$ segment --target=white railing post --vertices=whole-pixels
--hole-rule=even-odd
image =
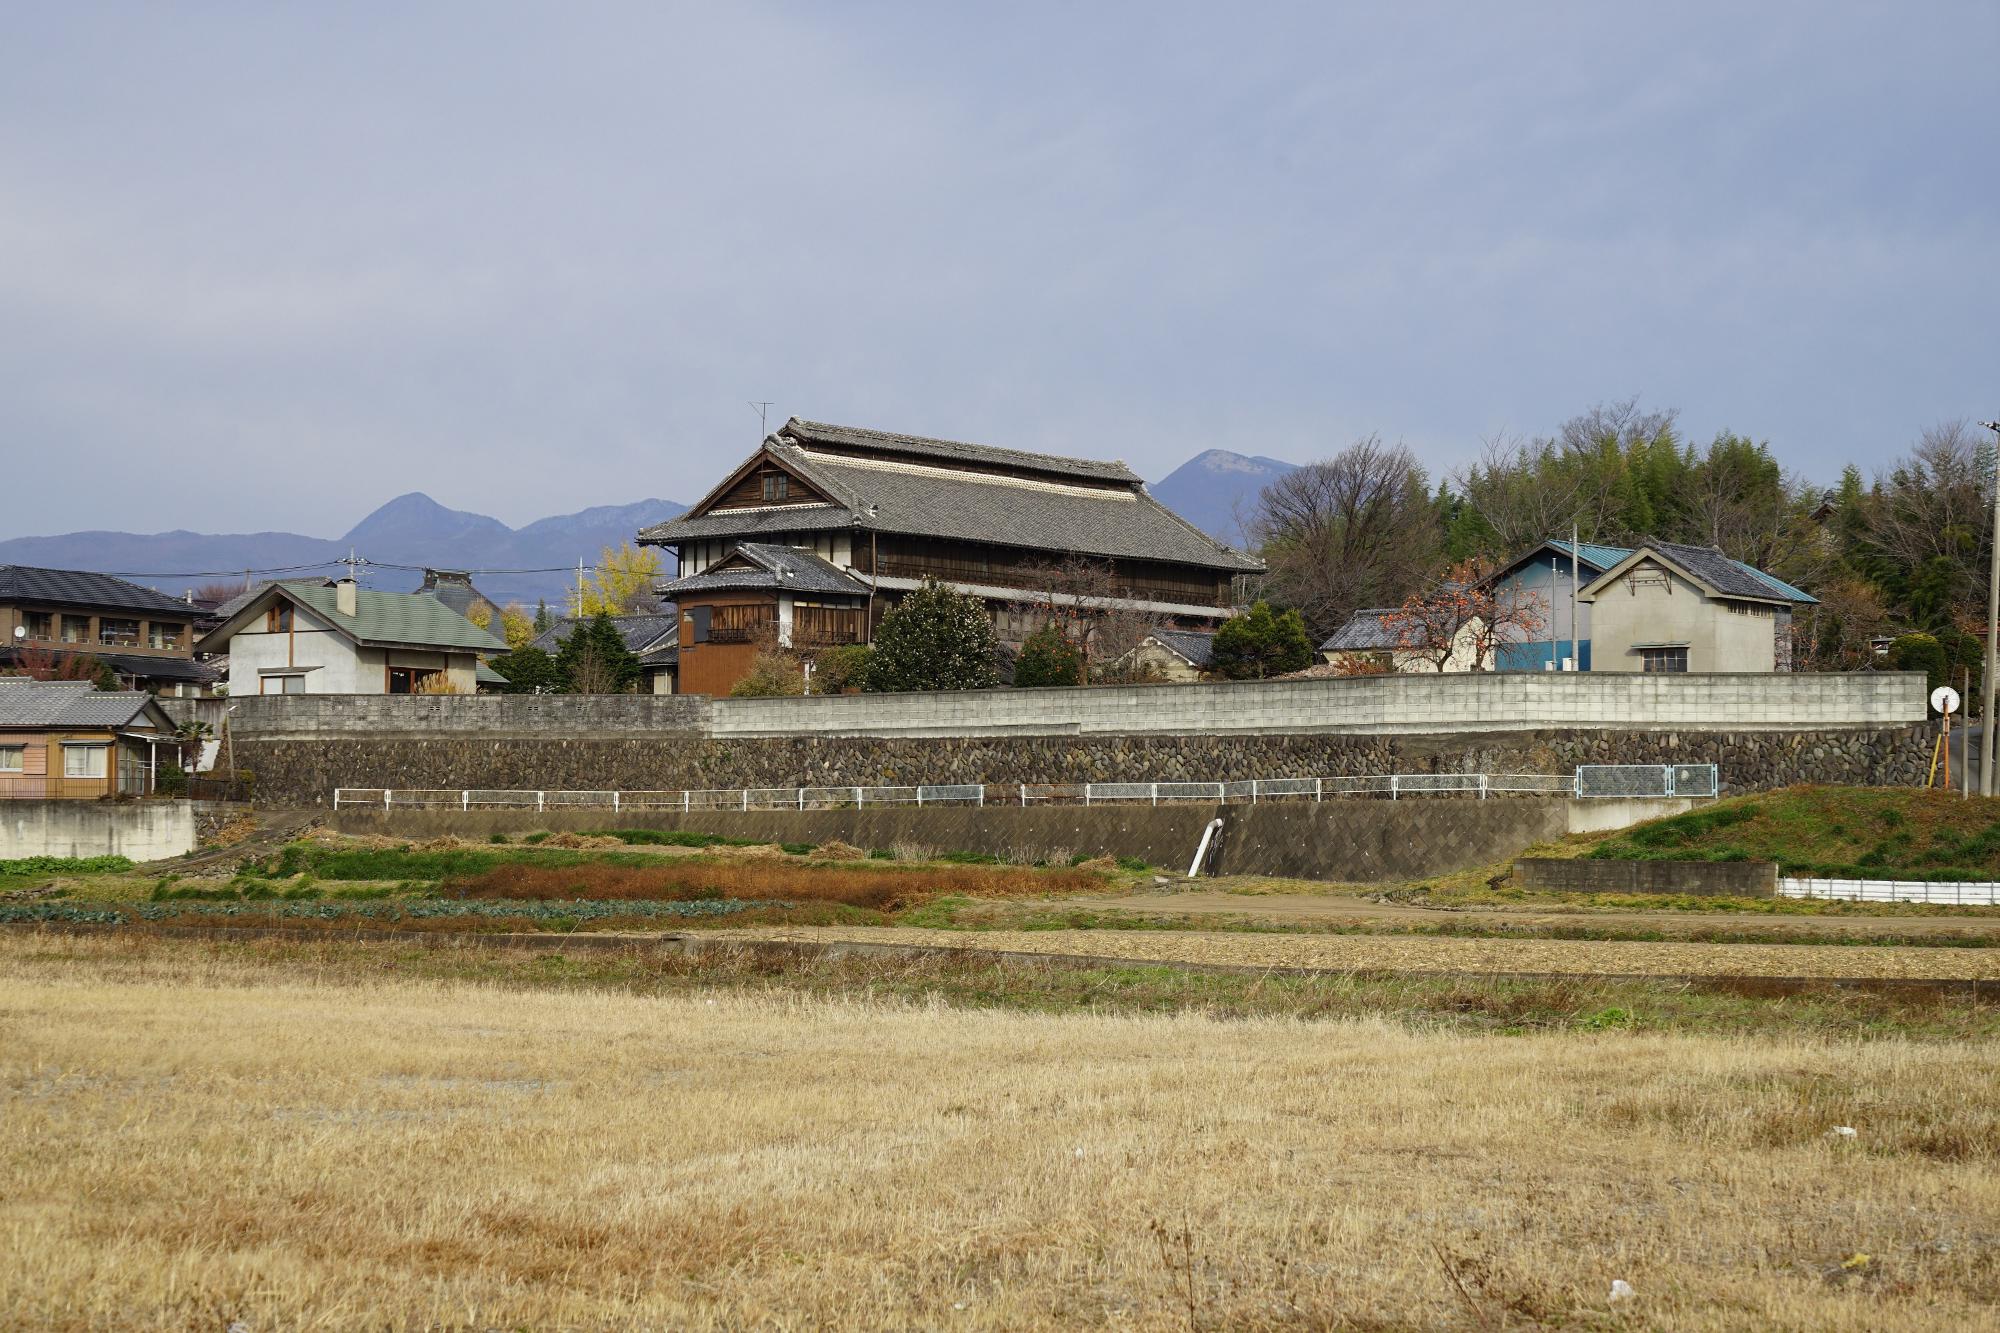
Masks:
[[[612,808],[615,813],[619,812],[621,807],[620,802],[620,792],[615,789],[612,793]]]
[[[855,786],[853,790],[855,803],[857,809],[862,808],[864,804],[863,788],[859,786]]]
[[[1663,765],[1663,783],[1664,795],[1670,798],[1675,795],[1674,770],[1673,765]]]
[[[1315,776],[1314,783],[1314,796],[1316,804],[1322,802],[1323,798],[1323,779]]]
[[[1086,807],[1090,806],[1092,802],[1092,788],[1093,784],[1086,782],[1083,786],[1083,802]]]
[[[1259,794],[1260,780],[1251,780],[1251,803],[1256,804],[1259,800]]]
[[[469,811],[469,790],[461,790],[461,805],[462,811]]]
[[[542,812],[545,808],[545,803],[546,791],[537,791],[537,799],[536,808],[538,812]]]
[[[1159,784],[1156,782],[1150,785],[1151,804],[1157,808],[1159,797]]]
[[[742,811],[747,812],[748,806],[748,789],[741,789],[741,807]]]
[[[691,791],[688,789],[683,789],[683,801],[684,815],[691,812]]]
[[[1019,785],[1019,791],[1020,805],[1025,808],[1028,804],[1027,789],[1027,784],[1023,783]]]
[[[922,786],[920,784],[915,787],[916,797],[916,804],[920,809],[923,804]]]
[[[392,789],[384,789],[383,796],[383,804],[386,811],[391,805]]]
[[[1479,795],[1482,800],[1487,798],[1489,793],[1489,776],[1483,773],[1479,775]]]
[[[1399,775],[1391,775],[1390,782],[1390,792],[1392,801],[1397,800],[1399,793]]]
[[[976,803],[981,809],[984,806],[985,784],[979,784]]]
[[[797,789],[797,806],[798,810],[803,811],[804,807],[804,787]]]

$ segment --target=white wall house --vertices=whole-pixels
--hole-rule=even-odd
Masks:
[[[263,694],[475,693],[481,658],[505,652],[507,645],[430,596],[359,589],[351,579],[330,586],[273,584],[248,601],[197,645],[201,653],[228,653],[230,697]]]
[[[1580,591],[1577,600],[1592,607],[1593,670],[1600,672],[1769,672],[1790,670],[1790,633],[1794,607],[1813,604],[1813,598],[1711,548],[1653,542],[1634,551]]]

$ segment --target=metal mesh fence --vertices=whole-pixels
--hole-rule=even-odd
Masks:
[[[1711,764],[1678,765],[1585,765],[1571,775],[1446,773],[1361,775],[1203,782],[1124,782],[1029,784],[935,784],[919,786],[839,786],[668,791],[336,788],[335,808],[415,809],[428,808],[566,810],[793,810],[915,805],[1160,804],[1174,802],[1242,803],[1372,797],[1527,795],[1598,797],[1717,796],[1720,789],[1718,768]]]

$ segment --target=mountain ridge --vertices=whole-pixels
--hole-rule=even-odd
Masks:
[[[1250,544],[1243,524],[1251,518],[1262,488],[1300,465],[1264,456],[1245,455],[1217,447],[1198,454],[1148,488],[1153,497],[1217,539],[1242,549]]]
[[[551,572],[474,575],[480,589],[497,600],[557,601],[572,584],[575,561],[593,562],[603,547],[632,540],[640,526],[664,521],[686,510],[680,503],[654,498],[543,517],[515,529],[490,516],[447,508],[422,491],[412,491],[383,502],[337,539],[283,531],[211,534],[178,529],[150,534],[100,530],[0,539],[0,562],[117,573],[172,595],[210,583],[241,582],[244,571],[331,571],[351,550],[376,565]],[[370,582],[388,591],[406,591],[421,583],[420,570],[378,568]]]

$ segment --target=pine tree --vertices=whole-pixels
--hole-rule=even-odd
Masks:
[[[1263,679],[1299,671],[1311,664],[1313,651],[1302,617],[1295,609],[1276,614],[1266,601],[1257,601],[1248,612],[1229,619],[1218,630],[1212,643],[1212,660],[1217,673],[1231,679]]]
[[[583,694],[630,693],[643,673],[638,657],[627,648],[616,626],[608,614],[601,613],[575,627],[567,639],[562,640],[555,664],[567,692]]]
[[[524,646],[492,658],[488,664],[508,681],[506,693],[550,693],[559,691],[563,684],[563,676],[554,659],[540,649],[532,646]]]
[[[545,599],[539,599],[533,622],[533,626],[537,635],[550,628],[552,619]]]
[[[996,660],[998,645],[984,603],[976,596],[961,594],[928,579],[885,616],[876,632],[875,644],[867,672],[866,688],[871,691],[895,692],[993,688],[999,681]]]

